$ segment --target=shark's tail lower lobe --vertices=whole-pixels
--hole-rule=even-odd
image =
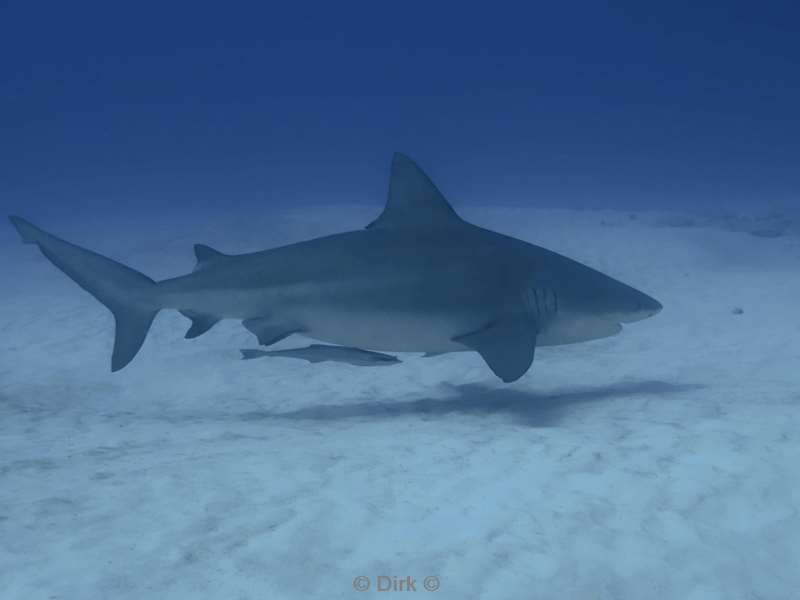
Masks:
[[[21,236],[24,242],[38,245],[42,253],[53,263],[77,283],[101,302],[113,313],[115,320],[115,338],[111,366],[112,371],[119,371],[132,360],[142,345],[154,318],[160,309],[158,285],[143,274],[103,256],[65,241],[42,230],[20,217],[10,216],[10,220]]]

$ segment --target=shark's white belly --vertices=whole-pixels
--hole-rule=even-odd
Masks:
[[[537,338],[537,345],[544,346],[562,345],[604,338],[617,334],[622,330],[622,326],[618,323],[608,320],[597,318],[584,317],[576,315],[562,315],[544,324]]]
[[[393,315],[381,312],[359,312],[318,309],[298,316],[305,326],[305,333],[310,337],[331,343],[367,349],[402,352],[445,352],[465,350],[464,346],[452,341],[452,338],[475,330],[483,325],[478,320],[462,316],[397,314]]]

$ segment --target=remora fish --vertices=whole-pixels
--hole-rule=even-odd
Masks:
[[[613,335],[621,330],[621,324],[640,320],[658,313],[662,307],[656,299],[584,265],[546,249],[465,222],[454,211],[430,179],[407,156],[396,154],[392,162],[388,199],[382,214],[364,229],[323,237],[250,254],[226,255],[200,244],[195,247],[198,264],[191,274],[157,282],[121,264],[49,234],[19,217],[9,217],[25,242],[36,244],[47,258],[112,311],[117,326],[110,368],[115,372],[128,364],[138,352],[159,309],[176,309],[193,321],[185,337],[198,337],[223,318],[240,319],[262,345],[270,345],[298,331],[319,340],[350,347],[389,351],[440,353],[475,350],[505,383],[518,379],[531,367],[536,346],[573,343]]]
[[[363,350],[356,348],[341,346],[334,346],[318,344],[313,344],[306,347],[271,351],[244,349],[240,350],[243,359],[252,359],[264,357],[282,357],[303,359],[313,363],[329,361],[345,363],[358,366],[384,366],[396,364],[401,362],[397,357],[387,354]]]

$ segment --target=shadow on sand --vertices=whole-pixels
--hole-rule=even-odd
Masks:
[[[568,391],[554,394],[541,394],[509,388],[493,387],[481,384],[449,385],[452,395],[445,398],[390,402],[366,402],[342,405],[319,405],[286,412],[255,411],[241,415],[244,420],[275,419],[320,420],[334,420],[356,418],[393,418],[411,415],[428,416],[438,416],[456,413],[476,416],[504,414],[520,424],[540,427],[553,425],[561,419],[573,405],[638,396],[664,396],[704,389],[704,384],[677,384],[660,381],[638,381]]]

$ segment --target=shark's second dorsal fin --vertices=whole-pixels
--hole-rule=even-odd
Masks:
[[[196,270],[204,268],[220,259],[228,257],[229,256],[216,250],[207,245],[199,244],[194,244],[194,252],[196,257],[197,263],[194,270]]]
[[[386,205],[380,216],[366,228],[438,228],[456,226],[464,223],[431,180],[413,160],[403,154],[395,153],[392,162],[388,197]]]

